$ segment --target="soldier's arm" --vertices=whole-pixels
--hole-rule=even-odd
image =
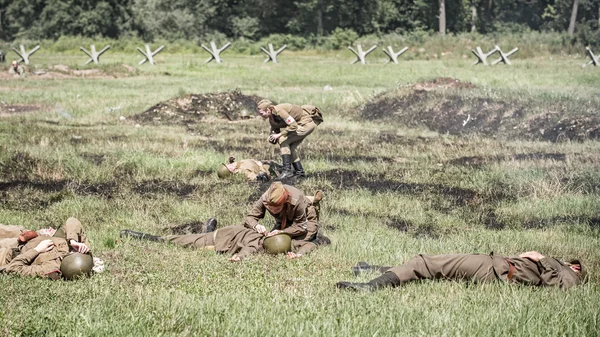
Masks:
[[[251,170],[249,169],[244,169],[243,172],[246,177],[249,181],[255,181],[257,177],[257,174]]]
[[[264,218],[266,209],[263,203],[263,197],[261,196],[253,205],[251,210],[246,217],[244,221],[244,226],[247,228],[254,229],[259,224],[258,220]]]
[[[293,132],[297,130],[298,129],[298,125],[294,118],[288,113],[287,109],[286,109],[282,107],[276,110],[277,114],[281,119],[285,121],[287,127],[281,131],[282,136],[286,136],[289,132]]]
[[[39,265],[32,265],[32,263],[35,259],[40,253],[35,249],[31,249],[24,253],[17,256],[5,267],[4,272],[18,274],[24,276],[35,276],[44,277],[48,274],[55,271],[59,271],[59,266],[52,266],[52,264],[56,264],[55,260],[48,261],[43,263]]]
[[[564,266],[559,262],[552,258],[545,257],[538,260],[538,265],[540,268],[540,277],[546,286],[558,286],[562,289],[566,289],[580,284],[581,280],[575,273],[571,271],[569,267]]]
[[[257,252],[259,250],[255,247],[249,246],[244,246],[236,255],[241,259],[243,259]]]
[[[307,217],[304,205],[305,204],[301,203],[295,207],[294,220],[292,224],[281,231],[286,233],[292,237],[292,238],[301,236],[307,234]]]
[[[306,241],[302,241],[296,240],[296,242],[292,245],[294,245],[295,253],[299,255],[304,255],[309,253],[316,249],[317,247],[314,243]]]
[[[66,221],[65,226],[65,234],[68,243],[72,240],[77,242],[82,243],[89,247],[90,245],[81,223],[77,218],[71,217]]]

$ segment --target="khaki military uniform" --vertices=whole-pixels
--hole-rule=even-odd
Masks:
[[[23,67],[19,65],[16,69],[11,65],[9,69],[9,74],[17,75],[22,76],[24,76],[24,71]]]
[[[299,106],[286,103],[275,106],[270,119],[271,133],[281,133],[282,135],[278,140],[282,155],[292,155],[292,162],[297,162],[300,160],[297,154],[297,148],[308,135],[312,133],[317,126],[310,114]]]
[[[257,180],[257,175],[264,174],[270,179],[268,180],[272,179],[273,175],[276,174],[278,165],[271,161],[261,161],[250,159],[244,159],[236,162],[236,166],[233,173],[243,173],[249,181],[253,181]]]
[[[272,230],[279,230],[291,236],[292,240],[292,249],[302,254],[307,253],[317,248],[311,241],[315,239],[319,228],[318,217],[318,209],[313,204],[314,197],[305,197],[303,192],[292,186],[283,184],[283,186],[290,195],[289,202],[284,205],[283,209],[280,213],[276,214],[271,213],[265,205],[267,198],[267,193],[263,194],[260,199],[256,201],[244,221],[244,226],[253,229],[259,224],[259,220],[263,218],[268,211],[275,219],[276,223]]]
[[[414,257],[402,265],[388,270],[398,277],[401,285],[408,282],[424,279],[470,280],[476,282],[487,282],[499,280],[511,283],[521,283],[536,286],[559,286],[564,289],[580,284],[581,280],[579,276],[565,264],[551,257],[546,257],[537,262],[526,258],[514,257],[507,258],[493,255],[471,254],[425,255],[421,254]]]
[[[53,274],[60,274],[60,265],[62,260],[69,252],[69,247],[68,242],[72,240],[83,243],[89,247],[89,243],[80,222],[75,218],[69,218],[60,232],[64,233],[64,237],[39,236],[30,240],[23,245],[19,245],[17,238],[25,229],[19,226],[8,226],[0,225],[0,270],[6,273],[10,273],[19,274],[23,276],[32,276],[49,277]],[[42,241],[49,239],[54,242],[54,246],[50,251],[42,253],[38,253],[34,248]]]

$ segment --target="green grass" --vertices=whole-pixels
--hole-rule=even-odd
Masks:
[[[580,69],[582,61],[560,56],[553,60],[521,59],[511,67],[471,67],[469,60],[410,61],[387,66],[376,56],[368,66],[350,65],[351,55],[345,51],[316,55],[286,53],[279,64],[263,64],[260,56],[224,55],[226,63],[203,65],[204,55],[159,55],[157,67],[139,66],[137,73],[115,78],[88,78],[4,80],[0,84],[0,100],[9,104],[38,104],[42,111],[0,118],[0,223],[22,225],[35,229],[64,222],[70,216],[79,217],[89,233],[95,254],[105,261],[106,272],[78,282],[54,282],[32,278],[0,276],[0,335],[15,336],[65,335],[244,336],[333,336],[508,336],[598,336],[600,248],[598,166],[600,162],[600,143],[595,140],[553,143],[440,134],[424,127],[408,128],[393,120],[363,120],[357,108],[384,91],[428,79],[445,76],[475,83],[477,89],[446,92],[466,99],[491,98],[531,107],[564,106],[558,113],[569,114],[572,107],[595,106],[600,81],[596,69]],[[220,226],[239,224],[253,201],[267,185],[217,179],[214,169],[229,155],[279,160],[277,149],[266,142],[268,125],[260,119],[240,122],[204,121],[190,127],[137,125],[130,118],[159,102],[187,93],[206,93],[236,89],[284,102],[316,104],[325,112],[325,121],[299,148],[309,177],[297,185],[306,192],[326,191],[321,214],[322,228],[334,243],[296,261],[260,254],[238,264],[228,263],[226,257],[162,244],[118,239],[119,230],[126,228],[159,234],[169,233],[166,228],[216,216]],[[370,280],[375,274],[353,277],[351,266],[361,260],[397,266],[417,253],[489,253],[512,255],[531,249],[559,258],[581,257],[588,274],[588,283],[568,291],[496,284],[479,285],[450,282],[425,282],[372,293],[339,292],[333,285],[340,280]],[[43,50],[33,57],[39,68],[58,63],[83,68],[84,56],[44,54]],[[137,55],[106,54],[101,68],[108,73],[119,73],[121,63],[136,65]],[[465,157],[480,157],[477,166],[460,162]],[[418,103],[434,107],[434,99]],[[324,85],[331,85],[334,91],[323,91]]]

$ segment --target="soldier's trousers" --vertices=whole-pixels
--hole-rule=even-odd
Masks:
[[[281,155],[292,155],[292,162],[296,162],[300,161],[300,160],[297,154],[297,148],[308,135],[312,133],[317,126],[313,121],[305,125],[299,125],[297,130],[288,134],[284,139],[280,141]]]
[[[421,254],[414,257],[402,265],[397,267],[391,268],[386,272],[392,272],[398,276],[401,285],[407,282],[424,279],[440,279],[461,280],[477,282],[488,282],[500,279],[506,279],[509,269],[509,265],[504,258],[492,255],[474,254],[425,255]]]
[[[20,226],[4,225],[0,225],[0,267],[1,267],[7,264],[12,260],[13,256],[13,249],[18,247],[18,237],[25,229],[24,227]]]
[[[171,235],[163,237],[165,241],[188,248],[214,250],[215,242],[217,231],[213,232],[200,234],[176,235]]]

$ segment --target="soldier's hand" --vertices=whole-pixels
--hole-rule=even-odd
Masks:
[[[231,262],[240,262],[241,260],[241,258],[237,255],[233,255],[232,257],[228,259]]]
[[[283,232],[280,230],[274,230],[270,232],[266,235],[266,237],[270,237],[281,233]]]
[[[73,240],[71,240],[70,243],[71,247],[78,252],[84,254],[90,251],[89,246],[88,248],[85,244],[77,242]]]
[[[54,242],[52,240],[48,239],[49,240],[44,240],[39,243],[34,249],[39,253],[42,253],[50,251],[54,246]]]
[[[523,253],[518,256],[521,258],[527,258],[535,262],[537,262],[545,257],[545,256],[535,251],[531,251],[529,252]]]
[[[298,254],[293,252],[289,252],[286,254],[286,258],[291,259],[293,259],[298,258],[302,256],[302,254]]]
[[[273,144],[277,143],[277,139],[278,139],[281,137],[281,133],[277,133],[275,134],[271,134],[268,139],[268,141],[272,143]]]
[[[256,225],[254,229],[258,232],[258,233],[263,234],[267,232],[266,228],[262,225],[258,224],[259,225]]]
[[[48,228],[40,229],[39,232],[40,235],[52,236],[56,233],[56,229],[52,228],[54,227],[50,227]]]

